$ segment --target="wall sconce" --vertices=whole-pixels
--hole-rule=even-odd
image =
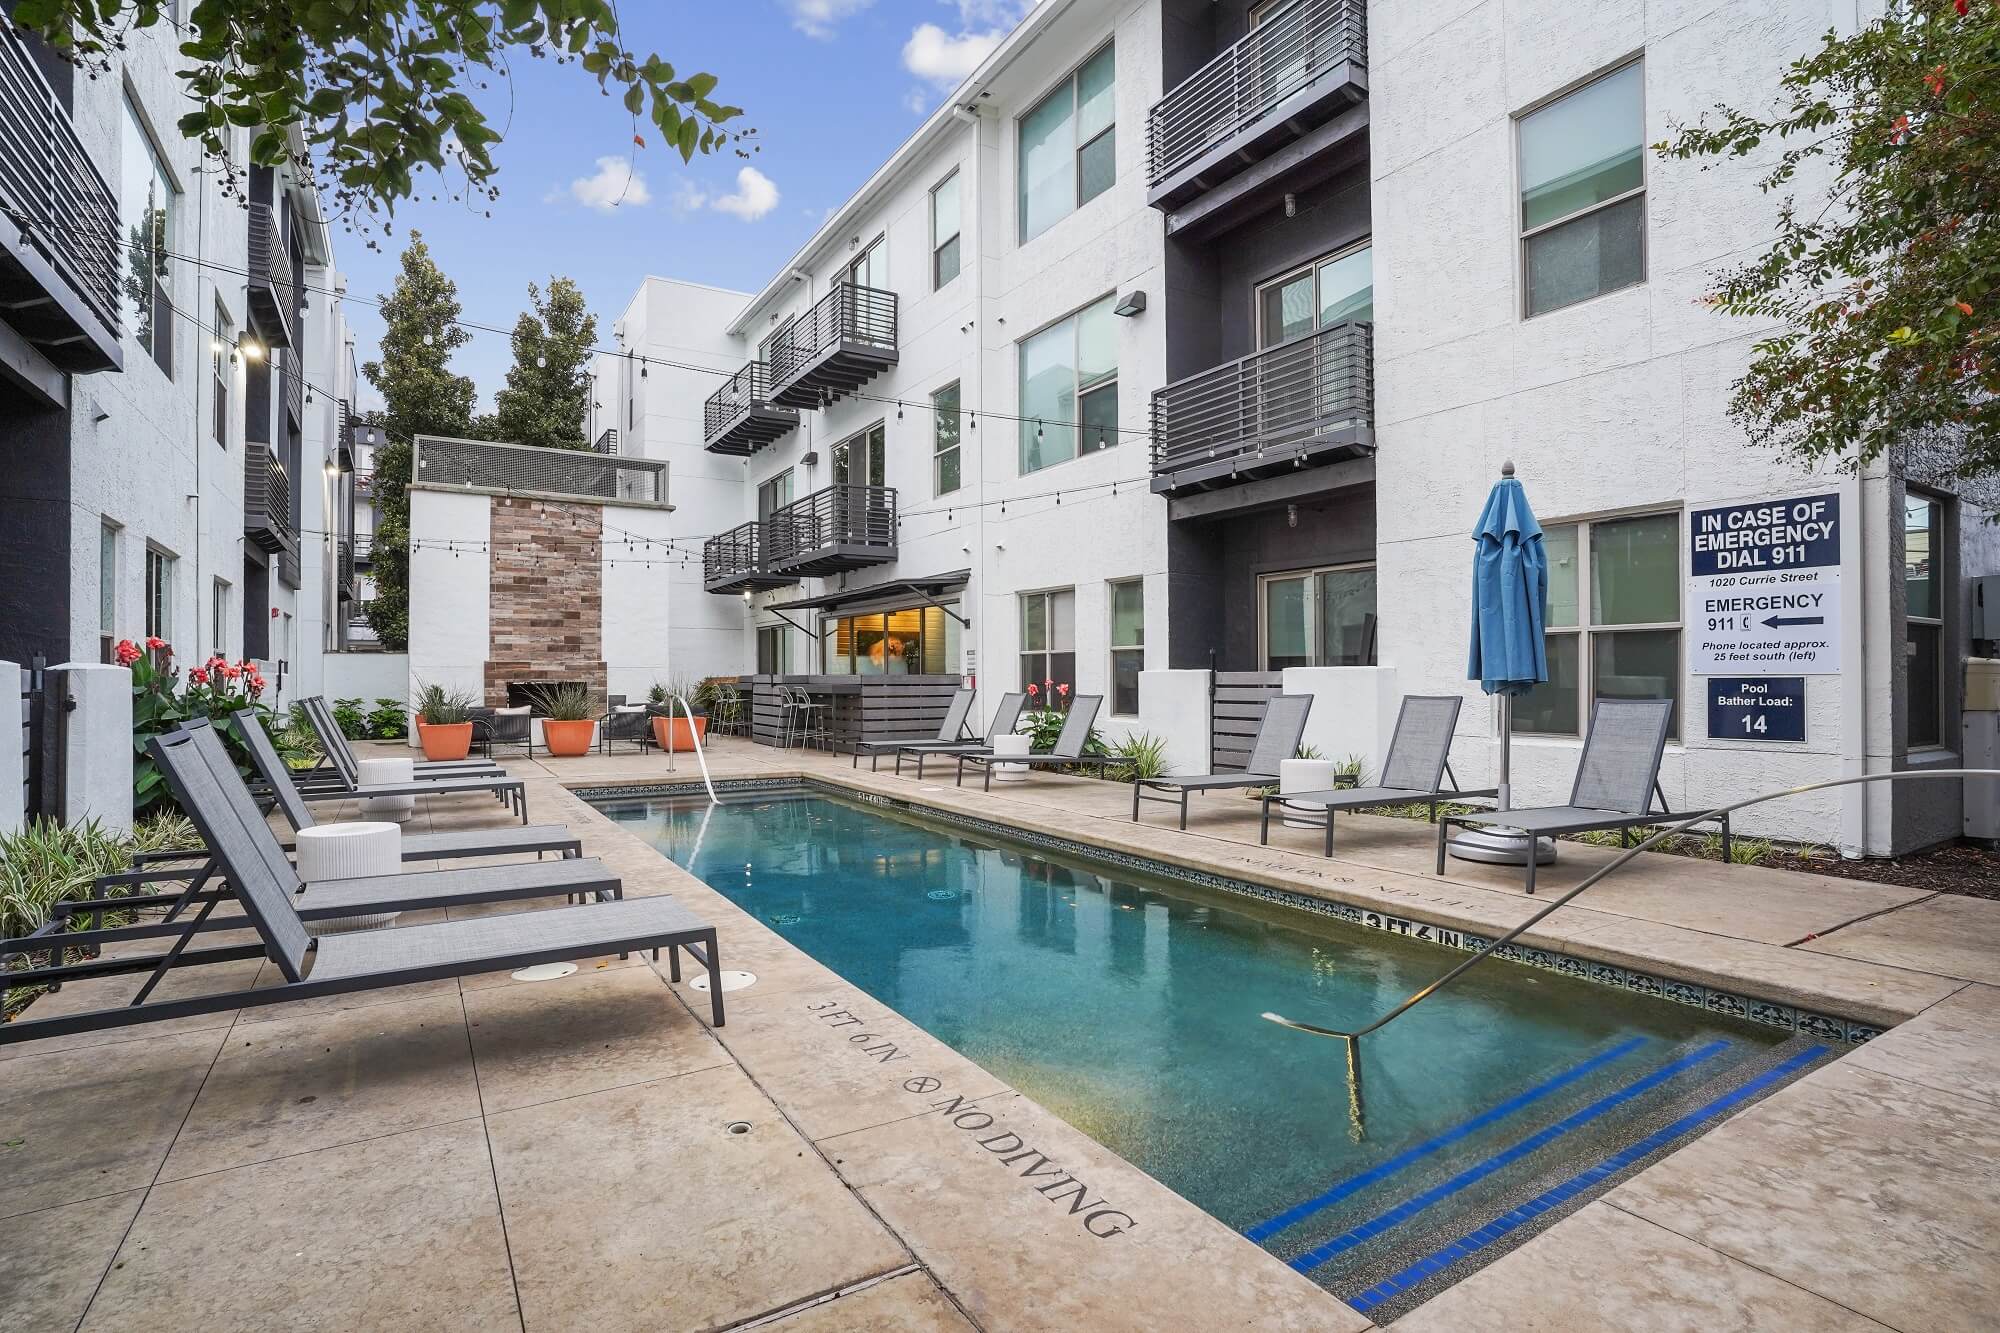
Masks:
[[[1123,317],[1133,317],[1145,311],[1147,307],[1147,297],[1145,291],[1134,291],[1122,297],[1114,308],[1114,314]]]
[[[236,346],[236,352],[246,360],[253,361],[260,360],[264,355],[264,349],[256,340],[246,334],[239,336]]]

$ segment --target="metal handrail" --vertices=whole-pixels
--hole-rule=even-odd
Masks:
[[[773,511],[764,522],[762,555],[768,568],[835,545],[854,545],[893,551],[897,544],[897,493],[895,487],[848,484],[832,484]]]
[[[1224,459],[1270,447],[1295,445],[1340,429],[1373,427],[1372,323],[1355,321],[1334,325],[1214,367],[1157,389],[1152,397],[1152,468],[1165,473],[1200,462]]]
[[[670,723],[673,719],[673,706],[676,701],[681,706],[701,769],[703,780],[712,805],[719,801],[705,759],[699,729],[695,726],[691,707],[683,695],[669,694],[667,700],[667,717]],[[669,773],[675,772],[677,747],[667,746]],[[668,732],[671,739],[671,724]]]
[[[720,579],[763,572],[760,562],[761,524],[752,521],[718,534],[703,544],[703,569],[705,582],[713,583]]]
[[[769,401],[771,390],[770,367],[763,361],[751,360],[729,377],[704,403],[704,440],[713,440],[738,415],[758,404]]]

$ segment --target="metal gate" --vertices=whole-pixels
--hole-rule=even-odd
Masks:
[[[48,670],[45,658],[37,656],[30,666],[21,667],[21,700],[24,746],[21,756],[24,818],[56,820],[61,817],[64,739],[67,715],[72,703],[65,697],[64,677]]]
[[[1218,772],[1244,769],[1247,765],[1268,701],[1282,691],[1282,672],[1222,672],[1211,672],[1211,770]]]

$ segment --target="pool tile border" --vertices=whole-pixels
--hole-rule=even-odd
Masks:
[[[1465,953],[1476,952],[1492,942],[1488,936],[1260,884],[1084,842],[804,777],[717,780],[718,792],[821,791],[864,804],[904,811],[986,834],[1163,878],[1329,917]],[[1664,976],[1522,944],[1508,944],[1495,951],[1495,958],[1697,1008],[1820,1040],[1859,1044],[1883,1033],[1883,1027]],[[704,794],[701,783],[682,783],[576,787],[572,793],[587,802]]]

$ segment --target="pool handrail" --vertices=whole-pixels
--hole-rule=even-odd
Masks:
[[[691,707],[685,697],[679,694],[668,694],[666,702],[667,718],[670,723],[667,734],[670,742],[672,738],[673,705],[678,702],[687,720],[687,727],[701,769],[703,781],[712,806],[719,801],[703,752],[700,729],[696,727]],[[677,749],[671,743],[664,747],[668,751],[668,773],[674,772]]]

